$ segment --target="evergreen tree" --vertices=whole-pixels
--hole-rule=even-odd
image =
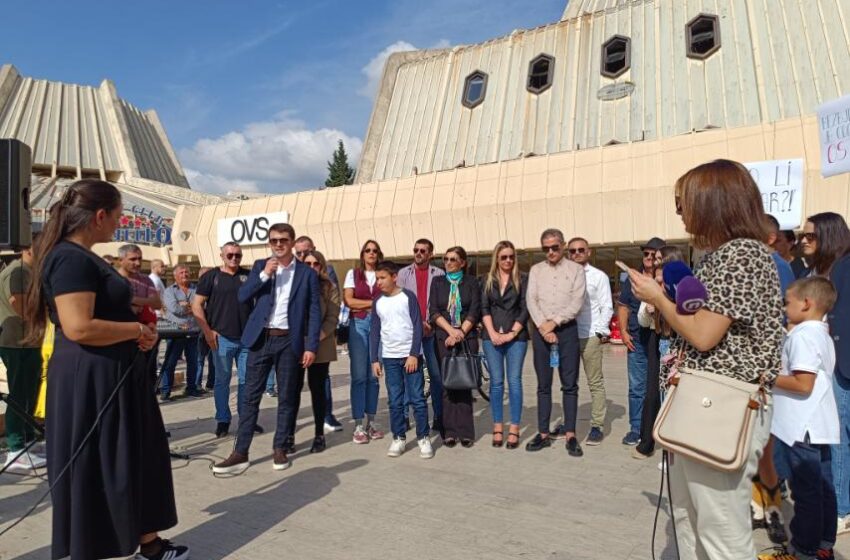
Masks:
[[[343,144],[342,140],[338,140],[338,148],[334,151],[332,161],[327,161],[328,173],[328,177],[325,183],[325,187],[336,187],[353,183],[355,171],[348,163],[348,157]]]

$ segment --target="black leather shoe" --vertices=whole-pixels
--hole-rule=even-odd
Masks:
[[[264,428],[258,424],[254,426],[254,432],[258,434],[263,434],[264,432]]]
[[[326,442],[324,436],[318,436],[314,438],[312,445],[310,449],[310,453],[320,453],[326,449]]]
[[[294,436],[288,436],[285,440],[282,448],[287,455],[295,454],[295,449]]]
[[[569,455],[575,457],[579,457],[583,456],[583,451],[581,446],[575,436],[568,439],[565,447]]]
[[[526,451],[533,452],[539,451],[544,448],[551,447],[552,443],[551,438],[547,436],[545,437],[538,433],[534,437],[531,441],[526,444]]]
[[[229,431],[230,423],[226,422],[218,422],[215,434],[217,438],[223,437],[228,435]]]

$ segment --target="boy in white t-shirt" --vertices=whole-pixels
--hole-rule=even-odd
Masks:
[[[393,440],[387,453],[391,457],[398,457],[404,452],[406,443],[404,411],[406,393],[414,410],[421,458],[432,458],[433,450],[429,437],[428,411],[424,393],[424,377],[419,360],[422,344],[422,322],[417,297],[410,291],[397,286],[398,267],[394,262],[384,261],[376,266],[376,282],[382,294],[374,300],[372,321],[370,331],[370,353],[373,371],[378,378],[385,372]]]
[[[833,559],[832,548],[836,540],[837,506],[831,470],[830,445],[840,443],[838,411],[833,391],[833,378],[836,359],[834,345],[823,317],[831,310],[836,300],[836,292],[830,281],[822,277],[809,277],[792,283],[785,295],[785,308],[790,329],[783,346],[781,375],[777,379],[774,391],[774,410],[771,431],[776,445],[787,459],[791,475],[790,484],[794,499],[794,516],[790,523],[792,554],[781,558],[816,559]]]

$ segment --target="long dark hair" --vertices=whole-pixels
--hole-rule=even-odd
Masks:
[[[819,275],[828,275],[834,262],[850,250],[850,229],[842,216],[833,212],[823,212],[808,217],[807,221],[813,223],[816,236],[816,250],[813,256],[811,266]]]
[[[320,252],[314,249],[307,253],[304,257],[306,261],[306,256],[311,256],[315,258],[320,265],[320,269],[318,272],[318,276],[322,293],[326,293],[330,289],[336,289],[328,274],[327,269],[327,261],[324,255]]]
[[[62,198],[49,209],[49,217],[33,248],[32,278],[25,302],[26,333],[24,344],[39,344],[43,337],[47,319],[46,315],[47,303],[42,288],[42,273],[45,259],[55,245],[68,236],[84,228],[90,224],[98,210],[112,211],[121,206],[121,195],[117,188],[111,184],[100,180],[85,179],[76,182],[67,188]]]
[[[369,244],[373,244],[377,249],[377,259],[376,263],[384,260],[384,256],[382,251],[378,242],[372,239],[368,239],[362,246],[360,251],[359,264],[359,268],[365,272],[366,268],[364,257],[365,251]]]

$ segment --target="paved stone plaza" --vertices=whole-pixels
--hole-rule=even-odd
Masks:
[[[308,393],[304,395],[296,437],[298,451],[289,470],[275,473],[271,466],[271,432],[254,438],[251,467],[244,475],[229,479],[214,478],[204,458],[219,459],[228,456],[234,439],[215,440],[212,398],[181,400],[162,406],[174,446],[198,459],[173,463],[180,524],[165,535],[191,547],[193,560],[237,558],[256,560],[281,558],[347,560],[384,558],[463,559],[651,559],[650,542],[660,477],[657,456],[645,461],[634,460],[620,441],[627,427],[625,348],[612,346],[606,348],[605,367],[609,406],[606,440],[599,447],[586,447],[584,459],[569,458],[562,443],[536,454],[490,447],[490,414],[483,399],[476,403],[477,443],[472,449],[437,447],[434,459],[421,460],[412,434],[406,454],[394,460],[386,456],[389,438],[360,446],[352,445],[348,401],[348,362],[344,356],[331,367],[337,413],[347,431],[328,435],[328,451],[317,455],[307,453],[313,432]],[[50,506],[43,503],[34,515],[0,541],[0,559],[49,559]],[[47,486],[43,481],[3,475],[0,479],[0,529],[28,509]],[[526,361],[522,444],[533,436],[536,419],[536,382],[529,357]],[[662,512],[656,557],[676,557],[667,537],[670,530],[666,509]],[[580,437],[587,434],[590,409],[587,389],[582,374],[579,419]],[[274,428],[273,402],[264,396],[261,424],[268,429]],[[382,386],[378,422],[387,429],[386,390]],[[850,557],[850,539],[840,538],[837,557]],[[763,531],[757,533],[757,543],[764,548],[769,544]]]

